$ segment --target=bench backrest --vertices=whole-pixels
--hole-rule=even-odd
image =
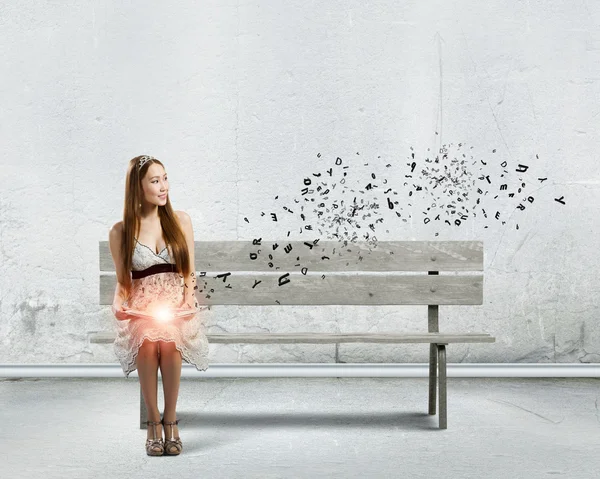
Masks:
[[[200,304],[207,305],[468,305],[483,305],[483,241],[381,241],[377,243],[328,241],[263,241],[259,243],[239,241],[195,241],[195,258],[198,289],[196,295]],[[99,241],[100,304],[112,304],[116,283],[115,269],[107,241]]]

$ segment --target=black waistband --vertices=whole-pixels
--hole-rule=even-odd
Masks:
[[[149,268],[139,271],[132,271],[132,279],[138,279],[154,274],[168,272],[177,272],[176,268],[176,264],[166,263],[161,263],[150,266]]]

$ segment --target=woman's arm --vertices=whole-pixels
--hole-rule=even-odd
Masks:
[[[125,280],[125,275],[128,274],[125,270],[121,256],[122,227],[122,222],[118,222],[109,230],[109,246],[115,268],[117,279],[117,283],[114,296],[113,305],[121,306],[127,299],[127,292],[124,286]]]
[[[190,274],[186,277],[184,277],[184,306],[190,309],[194,309],[198,307],[197,299],[195,293],[198,288],[196,281],[195,254],[195,246],[193,228],[192,222],[190,217],[185,211],[179,211],[179,216],[188,248],[190,264]]]

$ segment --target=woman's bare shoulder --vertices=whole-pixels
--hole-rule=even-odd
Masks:
[[[180,221],[182,222],[190,220],[190,218],[188,214],[184,211],[180,210],[176,210],[175,212],[177,215]]]
[[[109,231],[109,237],[111,236],[116,238],[120,238],[123,232],[123,221],[119,221],[113,225]]]

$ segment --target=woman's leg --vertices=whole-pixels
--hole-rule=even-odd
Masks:
[[[181,354],[177,349],[174,342],[170,341],[159,341],[160,353],[160,358],[159,362],[161,371],[164,394],[164,406],[163,419],[167,422],[171,422],[176,420],[176,407],[179,391],[182,362]],[[165,426],[165,438],[171,438],[171,425]],[[178,426],[173,424],[173,436],[178,438]]]
[[[160,414],[157,403],[158,373],[159,358],[158,357],[158,343],[150,341],[146,339],[139,348],[136,363],[144,400],[147,410],[147,420],[152,421],[160,421]],[[156,425],[157,438],[162,436],[162,425]],[[147,438],[153,438],[153,426],[148,426]]]

